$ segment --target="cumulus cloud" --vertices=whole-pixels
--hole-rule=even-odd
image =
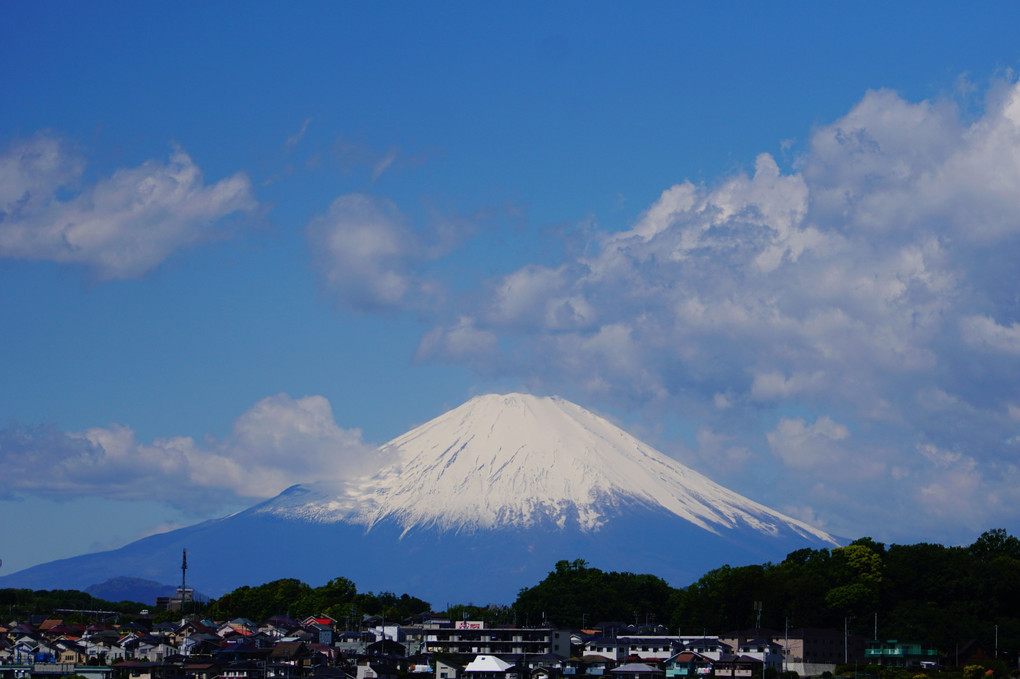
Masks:
[[[154,500],[195,513],[212,511],[239,499],[268,498],[295,483],[353,478],[375,470],[383,461],[376,448],[364,444],[359,429],[346,430],[337,426],[328,400],[318,395],[295,399],[283,394],[262,399],[235,421],[231,436],[224,440],[198,442],[187,436],[154,439],[151,443],[140,442],[132,428],[118,424],[77,432],[62,432],[51,426],[27,427],[14,426],[0,429],[0,465],[5,470],[0,482],[0,498],[25,493],[59,498],[86,495],[121,500]]]
[[[219,224],[226,216],[256,208],[249,179],[242,172],[207,186],[200,170],[183,150],[174,147],[168,162],[149,161],[138,167],[123,169],[65,198],[63,193],[78,188],[86,163],[59,139],[43,134],[30,140],[14,143],[0,159],[0,257],[82,264],[102,279],[132,278],[146,273],[182,247],[202,241],[227,237],[231,233]]]
[[[439,357],[449,360],[472,363],[478,368],[482,368],[497,355],[498,347],[498,337],[494,332],[478,329],[470,318],[462,318],[448,327],[436,327],[422,338],[416,353],[416,359],[420,361]]]
[[[429,284],[415,273],[415,266],[424,261],[426,247],[393,201],[362,194],[347,194],[335,200],[326,213],[313,219],[306,229],[315,264],[327,288],[342,304],[361,309],[400,308],[428,294]]]
[[[709,432],[727,432],[725,448],[714,436],[702,436],[709,475],[753,487],[753,470],[767,464],[785,471],[768,490],[779,500],[813,487],[815,507],[798,510],[850,535],[868,530],[869,508],[877,503],[902,502],[911,524],[894,530],[922,530],[927,502],[957,491],[973,501],[954,518],[933,520],[923,527],[948,539],[979,516],[1020,516],[1020,499],[1008,489],[1015,462],[1020,375],[1020,311],[1016,291],[1020,229],[1020,83],[1008,82],[991,90],[983,113],[966,116],[949,98],[911,103],[888,89],[869,92],[844,116],[811,132],[806,152],[785,172],[769,154],[758,155],[752,168],[704,185],[685,180],[667,189],[623,232],[601,233],[557,262],[532,263],[493,279],[488,296],[466,298],[424,336],[420,353],[433,359],[478,364],[477,355],[441,341],[459,327],[485,339],[483,350],[501,373],[540,381],[546,390],[587,391],[593,403],[640,408],[655,420],[670,412]],[[953,466],[941,480],[930,458],[917,453],[929,444],[939,450],[969,449],[972,467]],[[835,493],[841,472],[847,493]]]
[[[1020,322],[1013,322],[1008,327],[1000,325],[993,319],[986,316],[967,316],[961,319],[961,328],[965,341],[972,345],[1001,352],[1020,356]]]
[[[827,416],[822,416],[809,426],[802,418],[785,418],[780,421],[775,429],[767,434],[767,439],[772,450],[789,467],[802,468],[840,464],[845,456],[840,443],[851,435],[846,426],[833,420]]]

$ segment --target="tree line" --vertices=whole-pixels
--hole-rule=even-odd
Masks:
[[[841,629],[870,638],[916,640],[935,645],[947,656],[974,639],[991,655],[997,647],[1001,656],[1016,659],[1020,644],[1020,540],[998,528],[984,533],[970,546],[949,547],[936,544],[886,545],[864,537],[844,547],[800,550],[790,553],[782,562],[714,569],[686,588],[673,588],[656,576],[603,572],[582,561],[561,561],[539,585],[522,590],[515,605],[519,612],[528,611],[570,628],[605,620],[642,624],[649,621],[666,624],[671,633],[688,635],[760,627],[780,631],[786,628],[821,627]]]

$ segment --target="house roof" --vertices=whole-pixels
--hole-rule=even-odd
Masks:
[[[310,651],[302,641],[291,641],[289,642],[279,642],[273,648],[270,654],[270,658],[292,658],[311,655]]]
[[[609,671],[611,673],[615,674],[648,673],[662,673],[663,671],[653,666],[643,663],[626,663]]]
[[[464,672],[503,672],[513,666],[511,664],[495,656],[489,655],[478,655],[475,659],[468,663],[464,668]]]
[[[712,662],[712,659],[702,654],[692,651],[682,651],[669,659],[670,661],[679,662]]]

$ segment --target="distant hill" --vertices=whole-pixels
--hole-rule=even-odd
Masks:
[[[115,577],[100,583],[89,586],[84,591],[96,598],[112,602],[133,601],[149,605],[153,605],[158,597],[171,597],[177,595],[177,586],[167,585],[155,581],[134,577]],[[203,601],[209,598],[196,592],[194,596],[196,600]]]

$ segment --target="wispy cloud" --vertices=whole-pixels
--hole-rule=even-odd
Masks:
[[[379,180],[384,173],[394,164],[398,157],[398,150],[391,148],[384,156],[374,163],[372,170],[372,179],[373,183]]]
[[[138,167],[120,170],[66,199],[61,192],[77,188],[86,162],[66,145],[54,137],[45,134],[14,144],[0,158],[0,257],[45,260],[85,265],[100,279],[134,278],[148,272],[181,247],[202,241],[229,237],[230,231],[219,223],[233,213],[253,210],[257,206],[248,177],[241,173],[207,186],[200,170],[183,150],[174,148],[168,162],[149,161]]]
[[[285,152],[289,153],[293,152],[304,137],[312,120],[311,118],[306,118],[298,132],[288,137],[285,143]]]

